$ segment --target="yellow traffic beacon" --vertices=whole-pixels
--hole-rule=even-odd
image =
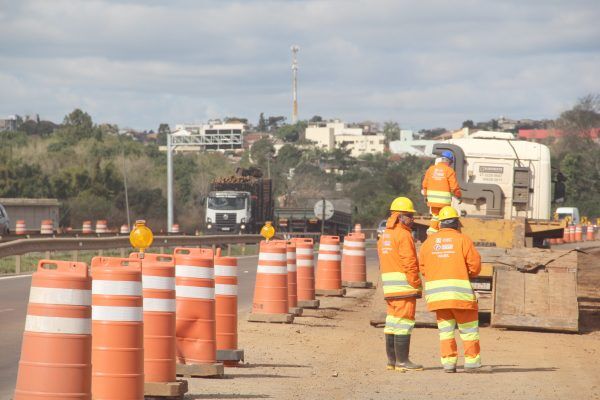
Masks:
[[[145,220],[136,220],[134,229],[130,232],[130,243],[132,247],[139,250],[140,254],[140,258],[143,258],[144,251],[152,245],[153,241],[153,234],[151,230],[146,225]]]
[[[266,221],[265,225],[261,228],[260,234],[268,241],[274,236],[275,232],[275,230],[273,226],[271,221]]]

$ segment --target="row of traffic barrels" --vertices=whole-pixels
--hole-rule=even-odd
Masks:
[[[579,225],[569,225],[563,229],[563,237],[561,238],[550,239],[550,244],[557,244],[578,242],[587,241],[591,241],[596,240],[598,229],[596,225]]]
[[[91,220],[87,220],[82,223],[81,233],[86,234],[94,234],[92,233],[101,234],[110,233],[107,222],[107,220],[97,220],[94,228]],[[43,219],[40,224],[40,234],[45,235],[50,235],[54,233],[54,221],[50,219]],[[15,234],[20,235],[24,235],[28,233],[25,220],[17,220],[15,224]],[[127,224],[122,224],[119,231],[122,234],[127,234],[131,231]],[[178,224],[173,224],[170,233],[180,233],[180,229]]]
[[[171,254],[132,253],[128,258],[93,257],[90,270],[85,263],[42,259],[33,275],[14,400],[29,400],[45,398],[95,399],[143,399],[145,382],[167,383],[176,381],[176,363],[185,364],[216,363],[216,350],[237,350],[237,259],[213,254],[212,249],[178,248]]]

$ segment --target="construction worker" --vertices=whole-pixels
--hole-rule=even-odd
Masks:
[[[422,365],[412,363],[409,359],[409,352],[411,335],[415,322],[416,299],[421,296],[421,283],[418,272],[418,263],[416,251],[411,231],[415,211],[412,201],[405,197],[397,197],[390,206],[390,215],[387,220],[385,229],[378,241],[378,252],[382,277],[384,296],[387,303],[387,312],[385,329],[386,351],[388,360],[387,369],[404,372],[408,370],[423,370]]]
[[[441,345],[441,362],[445,372],[456,372],[457,356],[457,346],[454,333],[457,324],[464,347],[465,359],[464,372],[489,372],[489,367],[482,369],[480,355],[478,319],[478,305],[469,278],[479,275],[481,268],[481,258],[471,239],[459,231],[460,224],[458,212],[450,206],[446,206],[439,211],[440,231],[430,235],[420,248],[419,257],[420,271],[425,281],[425,296],[428,309],[436,313]]]
[[[441,158],[437,161],[435,165],[430,166],[426,172],[422,184],[422,194],[425,198],[431,214],[432,215],[430,225],[426,233],[429,234],[437,232],[439,225],[438,214],[442,207],[450,206],[453,194],[459,201],[462,195],[454,170],[450,165],[454,160],[454,154],[450,151],[446,150],[441,153]]]

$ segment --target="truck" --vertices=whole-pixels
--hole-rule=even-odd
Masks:
[[[246,169],[238,168],[233,176],[215,178],[210,186],[210,191],[206,200],[205,226],[208,234],[227,234],[258,233],[266,221],[272,221],[274,206],[272,179],[264,178],[261,171],[255,168]]]
[[[558,207],[555,212],[557,220],[563,220],[568,219],[571,224],[578,225],[581,221],[578,208],[574,207]]]
[[[548,147],[539,143],[515,140],[511,133],[479,131],[466,138],[453,139],[433,145],[433,154],[439,156],[444,151],[451,151],[455,159],[453,166],[462,192],[461,202],[453,198],[453,205],[462,216],[463,231],[471,236],[476,245],[488,247],[513,248],[517,247],[543,247],[545,239],[562,237],[564,221],[551,221],[551,177],[550,152]],[[424,239],[429,221],[429,217],[421,217],[416,220],[419,238]]]

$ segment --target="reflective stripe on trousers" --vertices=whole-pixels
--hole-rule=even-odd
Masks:
[[[409,298],[405,299],[390,299],[386,300],[387,304],[387,309],[386,324],[384,330],[384,334],[405,335],[410,335],[414,327],[415,323],[416,299],[414,298]]]
[[[464,366],[467,368],[475,368],[481,366],[480,348],[479,341],[478,314],[478,310],[443,309],[436,312],[440,340],[441,358],[441,364],[446,369],[451,369],[455,368],[457,361],[457,346],[454,333],[457,323],[460,336],[463,341],[465,360]]]

